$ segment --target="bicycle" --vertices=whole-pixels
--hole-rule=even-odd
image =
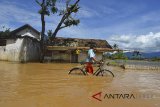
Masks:
[[[110,76],[114,77],[114,75],[110,70],[106,69],[103,68],[104,64],[105,63],[101,60],[98,64],[97,68],[98,67],[98,69],[96,70],[97,71],[92,74],[95,76]],[[68,73],[68,74],[72,75],[70,74],[75,75],[88,75],[88,71],[87,73],[85,63],[82,63],[80,64],[84,66],[80,67],[75,67],[71,69]]]

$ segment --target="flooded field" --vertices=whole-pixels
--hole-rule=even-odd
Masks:
[[[109,68],[115,74],[115,78],[107,77],[83,76],[67,75],[68,71],[73,67],[78,65],[76,64],[72,64],[66,63],[60,64],[58,63],[48,64],[32,63],[22,64],[10,62],[0,62],[0,107],[160,107],[160,71],[140,71],[130,70],[126,71],[119,68]],[[125,95],[131,96],[126,98]],[[96,98],[91,97],[95,95]],[[115,97],[109,97],[110,95]]]

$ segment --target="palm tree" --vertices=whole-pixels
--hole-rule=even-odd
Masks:
[[[116,44],[114,44],[113,47],[113,49],[118,49],[118,45]]]
[[[132,57],[133,55],[136,59],[140,59],[142,55],[139,51],[134,51]]]

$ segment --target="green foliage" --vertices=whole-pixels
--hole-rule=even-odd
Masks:
[[[73,26],[76,25],[77,26],[80,22],[80,20],[78,19],[76,19],[72,17],[72,13],[76,14],[78,12],[79,8],[80,8],[78,4],[70,4],[71,0],[67,0],[66,5],[66,10],[61,10],[59,14],[61,17],[61,15],[65,17],[62,17],[66,20],[63,21],[62,27],[61,25],[60,29],[67,27]]]
[[[118,45],[116,44],[115,43],[112,47],[114,48],[112,49],[118,49]]]
[[[41,3],[41,2],[38,1],[40,0],[35,0],[37,4],[41,7],[39,11],[38,12],[39,14],[48,15],[49,16],[52,12],[53,14],[57,12],[58,10],[56,6],[56,1],[58,0],[43,0],[45,1]]]
[[[38,12],[39,14],[43,14],[49,16],[50,14],[49,10],[45,10],[47,9],[43,10],[41,8]]]
[[[48,33],[48,37],[51,37],[52,35],[52,30],[48,30],[47,35]]]
[[[111,65],[115,65],[115,66],[119,64],[114,61],[112,61],[108,63]]]
[[[122,59],[127,60],[128,59],[127,56],[122,52],[124,51],[120,51],[116,53],[111,55],[106,55],[105,58],[108,59]]]
[[[112,58],[117,59],[126,59],[127,58],[124,53],[120,51],[121,52],[116,53],[112,55]]]
[[[142,54],[138,51],[134,51],[132,55],[132,59],[135,60],[139,60],[143,59]]]
[[[52,7],[51,10],[53,14],[56,13],[57,13],[58,9],[56,7]]]
[[[153,61],[160,61],[160,57],[154,57],[150,59]]]
[[[2,26],[3,31],[0,31],[0,36],[9,36],[11,31],[10,32],[10,28],[6,28],[5,26]]]
[[[47,41],[51,41],[53,32],[52,30],[48,30],[47,34],[48,38]]]
[[[46,29],[44,29],[45,27],[45,15],[49,15],[48,16],[51,14],[54,14],[58,12],[59,14],[60,17],[61,15],[61,19],[56,28],[54,31],[54,32],[50,32],[50,34],[52,33],[52,36],[54,39],[58,31],[66,27],[75,26],[75,25],[77,26],[80,22],[80,20],[73,17],[72,18],[73,13],[74,15],[78,12],[79,8],[80,8],[78,4],[80,0],[70,0],[65,0],[66,8],[62,10],[61,11],[59,6],[58,8],[56,4],[58,1],[59,0],[42,0],[40,3],[40,0],[35,0],[37,4],[41,7],[39,11],[38,11],[40,15],[41,13],[41,20],[43,20],[42,23],[43,27],[42,25],[43,30],[42,31]],[[76,2],[74,3],[73,1],[74,1]]]
[[[65,26],[78,25],[80,22],[79,18],[78,20],[74,19],[69,19],[69,18],[64,21]]]
[[[68,9],[68,13],[70,11],[76,13],[77,13],[80,7],[79,8],[78,4],[75,6],[71,4],[68,8],[67,11]]]

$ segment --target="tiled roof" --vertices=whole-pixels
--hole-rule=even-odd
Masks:
[[[112,49],[112,48],[109,43],[105,40],[97,39],[87,39],[73,38],[68,38],[60,37],[56,37],[53,41],[48,43],[49,46],[61,46],[76,47],[90,47],[90,45],[93,45],[97,48],[108,48]]]

